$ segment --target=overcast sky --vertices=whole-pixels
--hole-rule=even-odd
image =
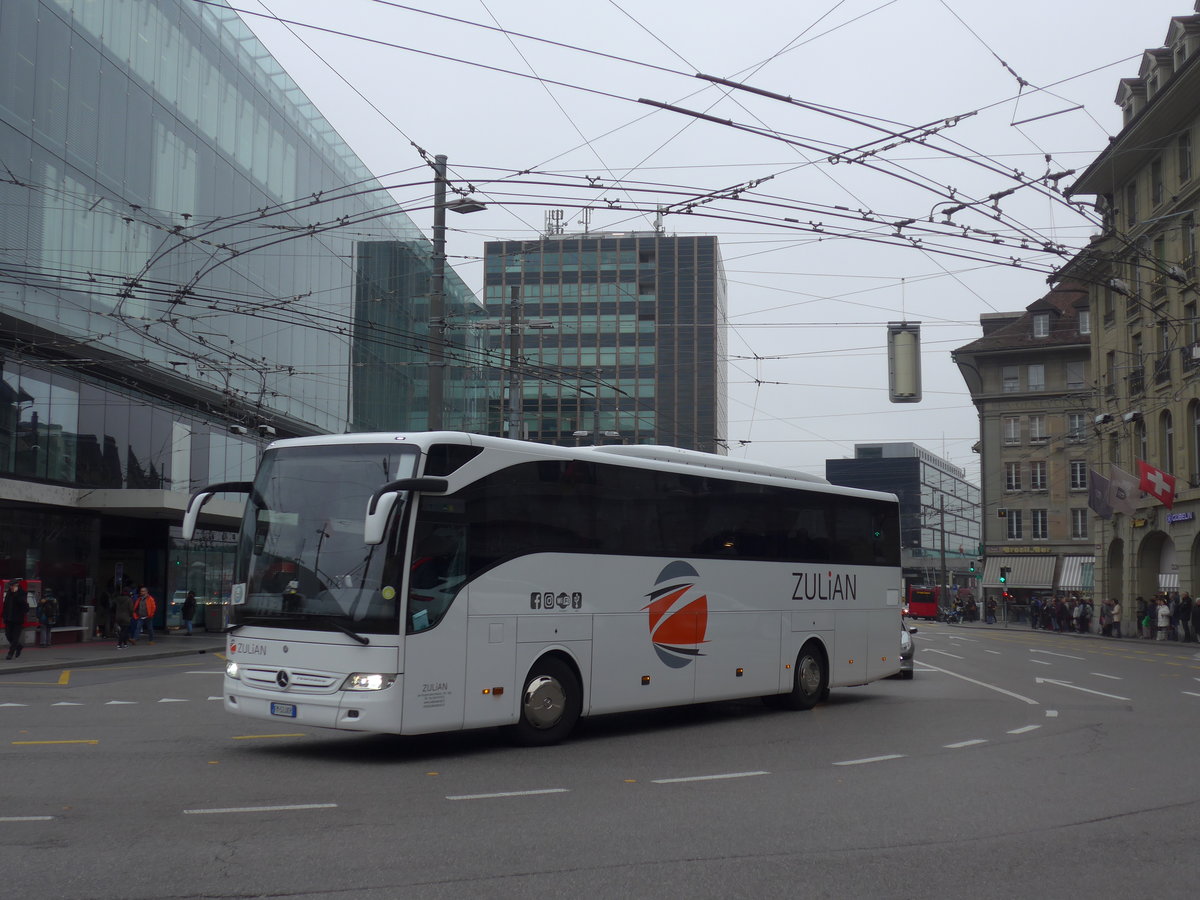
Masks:
[[[585,205],[591,231],[650,230],[656,206],[671,205],[663,223],[668,233],[719,235],[729,282],[730,453],[823,475],[825,459],[852,456],[855,442],[914,441],[978,477],[978,419],[949,351],[980,336],[979,314],[1022,309],[1047,291],[1046,272],[1096,230],[1091,218],[1052,189],[1069,185],[1121,125],[1114,99],[1120,77],[1136,77],[1144,49],[1163,45],[1171,16],[1192,14],[1191,3],[1159,0],[794,0],[790,2],[453,0],[405,5],[377,0],[231,0],[231,6],[327,30],[243,17],[352,148],[427,233],[431,224],[429,174],[421,153],[448,155],[453,178],[472,184],[488,211],[450,219],[450,261],[470,287],[482,294],[482,242],[536,237],[550,209],[563,209],[567,233],[582,232]],[[922,322],[924,401],[895,406],[887,401],[886,322]],[[782,96],[766,97],[694,77],[700,72]],[[637,102],[644,98],[717,118],[715,122]]]

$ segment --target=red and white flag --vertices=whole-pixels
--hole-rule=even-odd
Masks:
[[[1151,495],[1169,509],[1173,507],[1173,503],[1175,488],[1175,477],[1141,460],[1138,460],[1138,466],[1140,479],[1139,489]]]

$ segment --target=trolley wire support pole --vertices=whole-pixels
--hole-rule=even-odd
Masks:
[[[515,440],[520,438],[520,427],[523,417],[523,391],[520,374],[523,350],[522,331],[522,315],[519,285],[512,285],[509,304],[510,322],[509,396],[508,401],[508,438]]]
[[[443,426],[445,352],[446,329],[445,312],[446,228],[446,177],[447,155],[439,154],[434,157],[434,215],[432,233],[432,272],[430,290],[430,323],[431,339],[429,344],[427,429],[432,431],[441,430]]]

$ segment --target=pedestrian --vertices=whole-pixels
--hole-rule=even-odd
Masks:
[[[1181,633],[1181,639],[1187,642],[1191,642],[1195,639],[1195,635],[1192,625],[1192,617],[1194,606],[1193,601],[1187,591],[1181,593],[1178,603],[1178,616]]]
[[[1137,632],[1137,638],[1144,638],[1146,629],[1148,622],[1146,621],[1147,613],[1147,606],[1143,596],[1137,596],[1135,603],[1135,609]]]
[[[1032,629],[1037,629],[1040,617],[1041,607],[1038,597],[1032,597],[1029,605],[1030,623]]]
[[[113,598],[113,620],[117,641],[117,648],[122,649],[127,648],[131,639],[130,632],[133,613],[133,600],[125,591],[118,591]]]
[[[997,604],[994,597],[989,597],[986,601],[986,620],[987,624],[996,624],[996,619]]]
[[[50,647],[52,642],[52,626],[57,623],[58,615],[58,603],[51,590],[46,590],[39,599],[36,610],[38,643],[40,647]]]
[[[1194,640],[1200,643],[1200,602],[1193,601],[1191,617],[1191,628]]]
[[[146,586],[140,585],[133,601],[133,618],[131,642],[135,645],[142,629],[146,631],[148,643],[154,643],[153,620],[156,610],[156,601]]]
[[[1162,597],[1158,599],[1157,615],[1157,632],[1156,639],[1164,642],[1167,638],[1168,632],[1171,627],[1171,612],[1166,598]]]
[[[28,611],[26,592],[21,588],[20,579],[11,579],[4,595],[2,614],[6,636],[9,646],[7,657],[8,661],[20,656],[23,646],[23,633],[25,617]]]
[[[1115,598],[1111,600],[1110,622],[1111,620],[1111,635],[1116,638],[1122,638],[1121,629],[1122,613],[1121,604],[1119,598]]]
[[[1085,598],[1081,598],[1079,602],[1080,609],[1079,628],[1081,633],[1088,633],[1090,629],[1090,623],[1092,616],[1092,604]]]
[[[196,607],[196,598],[193,591],[188,591],[181,611],[181,621],[187,636],[191,636]]]

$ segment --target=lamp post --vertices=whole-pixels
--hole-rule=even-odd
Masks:
[[[459,197],[449,204],[446,199],[446,177],[447,155],[439,154],[434,157],[434,213],[432,233],[432,269],[430,289],[430,322],[433,338],[430,344],[428,379],[429,389],[428,430],[440,430],[443,426],[445,351],[446,343],[445,294],[446,254],[446,209],[463,214],[486,210],[485,205],[466,197]]]

